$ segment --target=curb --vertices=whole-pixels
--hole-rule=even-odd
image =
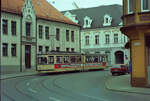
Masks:
[[[27,76],[29,76],[38,74],[38,72],[27,72],[25,73],[24,71],[23,73],[13,74],[8,74],[0,75],[0,80],[3,80],[13,78]]]
[[[150,89],[149,88],[145,88],[131,87],[130,85],[124,86],[119,85],[118,83],[116,84],[115,85],[118,85],[115,87],[111,86],[115,84],[112,83],[111,80],[118,78],[116,77],[117,78],[111,78],[111,79],[106,81],[105,84],[105,88],[111,91],[125,92],[130,93],[141,94],[146,95],[150,95]],[[144,91],[147,90],[147,92]],[[118,80],[120,79],[116,79]]]

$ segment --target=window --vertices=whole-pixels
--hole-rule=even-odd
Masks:
[[[106,44],[109,44],[109,35],[107,33],[105,36],[105,37],[106,42],[105,40]]]
[[[41,25],[39,25],[39,38],[42,39],[42,38],[43,34],[42,36],[43,30],[43,26]]]
[[[12,56],[16,56],[16,44],[11,44],[11,54]]]
[[[69,52],[69,48],[66,48],[66,51]]]
[[[42,48],[44,47],[40,46],[39,47],[39,53],[42,53],[43,48],[42,50]]]
[[[71,51],[74,52],[74,48],[71,48]]]
[[[89,45],[89,36],[85,36],[85,44],[88,45]]]
[[[114,43],[118,43],[118,34],[114,34]]]
[[[149,11],[149,6],[150,0],[141,0],[141,3],[142,11]]]
[[[99,35],[96,35],[95,38],[95,44],[98,45],[99,43]]]
[[[45,37],[48,41],[49,37],[49,27],[47,25],[45,28]]]
[[[26,23],[26,36],[30,36],[30,32],[31,28],[29,27],[31,27],[31,23],[27,22]]]
[[[47,45],[45,48],[45,52],[48,53],[49,51],[49,47]]]
[[[48,64],[54,64],[54,56],[49,56],[48,59]]]
[[[88,26],[88,20],[86,20],[86,26]]]
[[[3,43],[3,56],[8,56],[8,44],[7,43]]]
[[[16,21],[11,21],[11,31],[12,35],[16,35]]]
[[[74,31],[71,31],[71,41],[74,42]]]
[[[124,36],[124,43],[126,43],[126,36]]]
[[[66,41],[69,41],[69,30],[66,30]]]
[[[56,28],[56,40],[59,41],[60,40],[59,36],[60,38],[60,29],[58,28]]]
[[[132,13],[133,11],[133,0],[128,0],[128,13]]]
[[[56,51],[59,52],[60,51],[60,47],[56,47]]]
[[[3,20],[2,25],[3,23],[2,27],[3,25],[3,34],[8,34],[8,20]]]

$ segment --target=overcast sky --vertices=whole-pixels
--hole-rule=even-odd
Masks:
[[[68,10],[75,9],[75,8],[72,4],[74,1],[78,6],[80,8],[85,8],[94,7],[102,5],[105,5],[118,4],[122,5],[122,0],[46,0],[48,1],[57,9],[60,11]]]

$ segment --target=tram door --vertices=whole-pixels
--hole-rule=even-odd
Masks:
[[[25,67],[27,68],[31,68],[31,45],[25,45]]]

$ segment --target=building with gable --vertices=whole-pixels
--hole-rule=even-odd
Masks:
[[[80,52],[80,46],[79,42],[80,32],[80,26],[67,18],[53,7],[45,0],[2,0],[1,9],[1,22],[0,47],[0,56],[1,56],[0,60],[1,72],[7,73],[11,72],[28,71],[35,71],[37,63],[36,60],[37,53],[46,52],[53,50],[60,51],[69,51]]]
[[[109,65],[116,64],[125,64],[129,62],[130,54],[129,50],[124,48],[124,46],[128,41],[128,37],[125,35],[121,33],[120,29],[122,26],[122,22],[121,18],[122,14],[122,6],[118,5],[109,5],[107,6],[102,6],[90,8],[74,9],[76,10],[63,11],[62,13],[67,17],[76,23],[81,25],[81,51],[84,53],[95,53],[108,54],[108,56],[107,60]]]

